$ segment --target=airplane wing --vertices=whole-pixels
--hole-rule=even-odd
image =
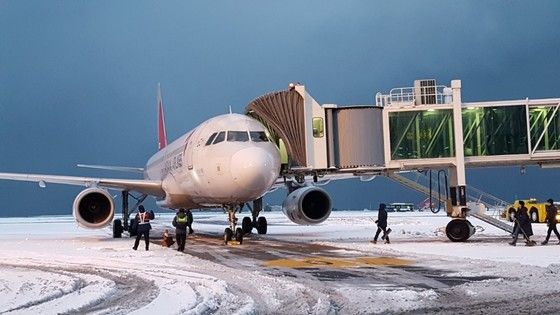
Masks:
[[[110,189],[134,191],[158,197],[165,197],[165,192],[163,191],[161,181],[140,180],[130,179],[95,178],[91,177],[63,176],[51,175],[33,174],[11,173],[0,173],[0,179],[19,181],[38,182],[41,187],[45,187],[46,183],[50,183],[72,185],[90,187],[98,187]]]

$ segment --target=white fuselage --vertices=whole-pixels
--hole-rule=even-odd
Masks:
[[[228,205],[236,205],[257,199],[266,193],[278,178],[280,170],[280,157],[277,147],[265,137],[265,126],[256,120],[247,116],[238,114],[226,114],[209,119],[165,147],[150,158],[145,168],[144,178],[151,180],[162,180],[162,186],[167,196],[157,201],[159,206],[170,208],[190,208],[213,207]]]

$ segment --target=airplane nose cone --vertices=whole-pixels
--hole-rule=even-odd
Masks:
[[[233,180],[237,185],[246,191],[255,194],[255,198],[261,195],[267,191],[278,177],[279,173],[279,159],[273,153],[261,148],[255,147],[240,150],[233,155],[231,161],[231,172]]]

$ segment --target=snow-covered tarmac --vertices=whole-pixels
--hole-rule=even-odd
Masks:
[[[279,212],[265,213],[270,226],[266,236],[249,236],[241,247],[200,245],[196,250],[229,257],[233,249],[251,252],[251,247],[263,244],[278,244],[285,241],[334,247],[345,256],[392,257],[409,260],[414,264],[407,269],[388,267],[352,267],[353,271],[365,273],[368,278],[324,283],[303,273],[292,273],[262,265],[260,260],[247,259],[239,263],[224,264],[189,254],[189,245],[197,240],[188,238],[186,254],[152,244],[149,252],[133,251],[131,238],[112,239],[110,229],[88,230],[78,228],[71,217],[0,218],[0,314],[59,313],[144,314],[209,314],[246,314],[259,313],[310,314],[398,313],[403,312],[432,313],[457,313],[466,312],[551,313],[559,311],[555,304],[545,302],[560,292],[560,245],[525,247],[521,241],[516,248],[506,244],[510,239],[506,233],[473,218],[471,220],[478,230],[468,243],[451,243],[442,232],[449,219],[442,214],[420,213],[390,213],[391,244],[371,244],[376,211],[341,211],[333,213],[330,219],[318,226],[298,226],[290,222]],[[226,215],[220,212],[195,212],[195,232],[221,235],[226,224]],[[172,214],[157,215],[155,226],[159,230],[171,222]],[[546,231],[546,224],[534,224],[535,240],[541,242]],[[395,285],[379,285],[376,277],[394,279]],[[436,275],[428,279],[420,274]],[[550,244],[557,244],[554,236]],[[408,288],[402,283],[413,283]]]

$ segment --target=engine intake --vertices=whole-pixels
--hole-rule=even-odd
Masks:
[[[318,224],[326,220],[330,216],[332,203],[330,197],[326,191],[318,187],[312,186],[307,186],[298,189],[289,194],[283,203],[282,208],[285,215],[294,223],[302,225],[309,225]]]
[[[79,193],[75,199],[73,205],[73,216],[80,226],[94,229],[101,228],[111,223],[114,215],[114,204],[111,195],[105,190],[98,188],[88,188]]]

